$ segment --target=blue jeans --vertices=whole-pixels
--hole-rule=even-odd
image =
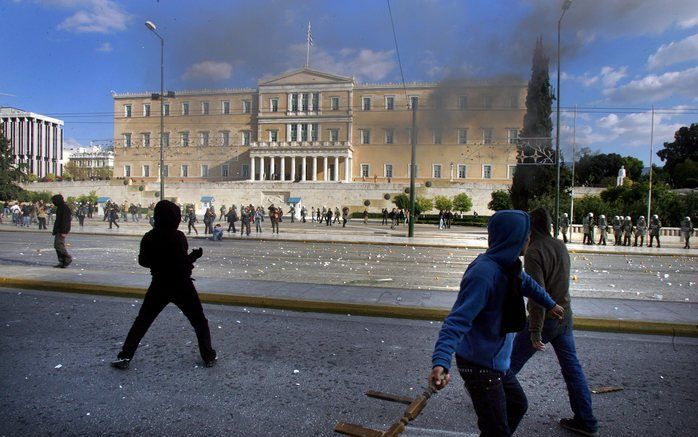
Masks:
[[[562,324],[553,319],[545,319],[542,331],[542,342],[551,344],[557,357],[563,377],[567,387],[570,405],[576,421],[584,425],[591,431],[597,431],[598,423],[593,413],[591,395],[583,370],[577,358],[573,332],[572,315],[569,311]],[[529,321],[527,320],[524,330],[519,332],[515,337],[511,359],[510,371],[517,374],[529,359],[533,356],[536,351],[531,342],[529,328]]]
[[[459,373],[463,379],[467,390],[470,395],[478,420],[478,427],[481,432],[480,437],[510,437],[515,431],[528,408],[527,398],[514,373],[510,371],[504,373],[472,364],[456,356]]]

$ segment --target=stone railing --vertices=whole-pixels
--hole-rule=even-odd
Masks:
[[[315,147],[320,148],[325,148],[329,147],[338,148],[347,148],[351,147],[351,142],[345,141],[293,141],[289,142],[253,142],[249,145],[251,149],[263,149],[286,148],[311,148]]]

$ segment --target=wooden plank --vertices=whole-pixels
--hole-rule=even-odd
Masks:
[[[409,405],[415,399],[413,398],[397,395],[372,390],[366,391],[366,396],[373,398],[404,404]]]
[[[338,422],[334,429],[334,432],[354,437],[384,437],[384,432],[373,429],[363,427],[359,425],[352,424],[343,422]]]

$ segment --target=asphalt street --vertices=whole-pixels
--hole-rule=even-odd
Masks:
[[[467,266],[482,250],[426,247],[331,243],[247,240],[237,237],[215,242],[200,238],[190,238],[190,247],[204,247],[204,257],[198,261],[194,276],[215,278],[252,279],[286,282],[399,288],[406,290],[457,290],[462,275]],[[573,297],[593,297],[685,302],[696,302],[698,257],[572,253],[571,292]],[[71,234],[68,239],[69,249],[75,260],[71,268],[92,271],[120,271],[125,273],[147,275],[148,271],[136,265],[140,237],[118,235],[112,236],[80,234]],[[0,263],[7,265],[26,266],[53,265],[56,261],[50,233],[22,232],[0,232]]]
[[[430,354],[441,324],[435,322],[340,316],[206,305],[205,309],[220,358],[216,368],[202,368],[193,331],[177,308],[169,306],[152,326],[128,371],[113,370],[107,363],[113,359],[139,307],[140,300],[0,289],[0,349],[2,356],[0,363],[0,435],[162,435],[331,436],[336,421],[346,421],[383,429],[400,416],[404,406],[366,398],[362,393],[372,389],[410,396],[420,391],[430,367]],[[623,391],[592,396],[603,436],[693,436],[698,434],[697,398],[698,382],[693,376],[698,360],[698,339],[576,332],[578,351],[591,387],[619,386]],[[520,375],[531,405],[517,436],[569,436],[555,422],[569,415],[566,392],[552,351],[537,354]],[[474,413],[458,376],[451,385],[434,397],[414,424],[424,436],[438,436],[442,430],[472,434],[476,429]]]

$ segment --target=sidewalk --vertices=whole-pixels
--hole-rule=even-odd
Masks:
[[[487,249],[487,233],[485,228],[473,227],[455,227],[445,230],[439,230],[435,225],[415,224],[415,237],[407,238],[407,226],[402,225],[392,231],[389,226],[380,225],[380,220],[371,220],[365,225],[361,219],[351,219],[344,229],[339,222],[331,226],[311,222],[301,223],[297,220],[293,223],[287,218],[280,225],[281,232],[277,235],[271,234],[269,221],[262,224],[264,232],[260,234],[252,233],[248,236],[224,232],[224,240],[243,239],[337,243],[345,244],[407,245],[427,247],[466,248]],[[626,254],[636,254],[666,256],[698,256],[698,238],[694,238],[694,246],[690,249],[684,249],[677,237],[664,237],[662,248],[585,245],[574,243],[567,244],[570,253]],[[84,228],[79,227],[76,220],[73,220],[71,233],[116,236],[141,236],[151,228],[145,218],[139,222],[119,222],[120,228],[108,229],[108,223],[99,219],[86,219]],[[17,227],[10,223],[2,223],[0,227],[0,231],[19,232],[50,232],[51,224],[48,231],[39,231],[35,225],[29,228]],[[189,239],[206,238],[203,233],[203,223],[197,223],[198,235],[188,235]],[[183,222],[179,229],[186,233],[187,225]],[[573,241],[580,241],[582,235],[574,234]],[[216,221],[226,229],[228,223]],[[236,226],[239,233],[239,221]]]
[[[336,285],[309,284],[259,280],[237,280],[200,277],[194,277],[203,302],[241,306],[249,306],[332,313],[432,320],[442,320],[448,313],[456,297],[456,293],[448,291],[430,291]],[[698,304],[689,303],[609,299],[575,298],[573,304],[576,329],[698,337]],[[56,269],[44,267],[28,267],[19,272],[12,266],[0,266],[0,286],[7,288],[19,288],[78,293],[95,294],[141,298],[150,282],[150,276],[146,274],[130,274]]]

